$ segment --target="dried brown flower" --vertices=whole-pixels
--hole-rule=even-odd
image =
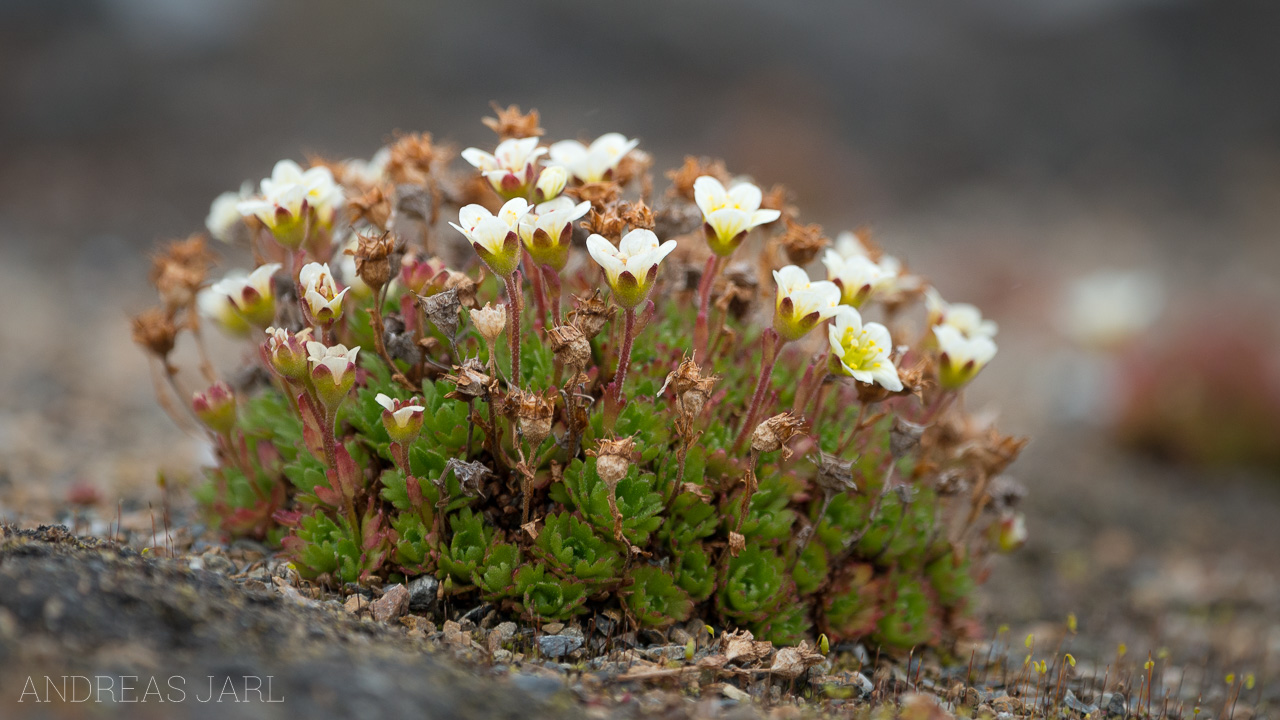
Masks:
[[[676,427],[679,433],[686,436],[691,433],[693,423],[700,414],[718,379],[717,375],[705,376],[701,375],[701,368],[694,360],[687,357],[682,361],[677,370],[669,373],[659,393],[661,395],[670,386],[676,397],[676,411],[678,415]]]
[[[686,156],[683,164],[680,168],[668,171],[666,175],[673,183],[667,192],[673,197],[681,197],[691,202],[695,201],[694,184],[697,178],[706,175],[713,177],[720,181],[723,185],[727,186],[731,179],[723,161],[691,156]]]
[[[720,651],[727,658],[727,662],[742,664],[751,664],[762,660],[770,655],[773,650],[771,641],[757,641],[749,630],[740,630],[735,632],[728,632],[721,635],[719,642]]]
[[[448,475],[452,472],[458,479],[461,492],[468,497],[483,497],[483,480],[492,474],[488,467],[479,462],[470,462],[450,457],[438,478],[432,482],[437,486],[440,506],[446,505],[450,501],[447,483]]]
[[[376,292],[382,288],[392,277],[392,258],[395,248],[395,242],[385,233],[380,237],[357,235],[357,247],[346,249],[345,254],[354,256],[356,273],[366,284]],[[398,271],[400,263],[396,258],[395,264]]]
[[[802,418],[797,418],[788,411],[774,416],[760,423],[753,432],[751,447],[754,452],[761,453],[783,450],[783,459],[789,459],[792,453],[786,445],[794,436],[806,430],[806,424]]]
[[[540,118],[539,112],[535,109],[531,109],[527,114],[523,114],[518,105],[513,104],[504,109],[495,102],[491,102],[491,106],[498,117],[482,117],[482,123],[496,133],[501,140],[541,136],[545,134],[545,129],[539,126]]]
[[[506,327],[507,311],[505,305],[500,304],[495,306],[487,302],[483,308],[470,310],[469,315],[477,330],[487,343],[492,344],[501,334]]]
[[[890,452],[895,461],[901,459],[915,450],[928,427],[927,425],[911,422],[895,415],[893,426],[890,431]]]
[[[641,189],[641,195],[647,197],[651,195],[652,189],[652,181],[649,171],[653,163],[653,157],[642,150],[636,148],[627,153],[618,163],[612,172],[611,179],[620,186],[625,186],[633,180],[639,178],[643,180],[644,185]]]
[[[806,672],[809,668],[822,663],[826,658],[812,645],[806,640],[802,640],[798,646],[787,647],[778,651],[770,668],[770,673],[783,678],[794,679]]]
[[[590,298],[584,298],[573,296],[574,309],[567,314],[567,320],[580,330],[587,340],[593,339],[616,312],[616,309],[601,297],[600,289],[597,289]]]
[[[593,208],[602,209],[616,201],[620,195],[621,189],[617,182],[607,181],[588,183],[575,187],[567,188],[564,193],[576,198],[581,201],[588,201],[592,203]]]
[[[447,278],[444,284],[444,290],[456,292],[458,301],[461,307],[472,309],[479,307],[476,298],[477,288],[484,280],[485,274],[482,267],[479,279],[473,279],[469,276],[460,272],[447,272]]]
[[[616,244],[622,235],[625,228],[626,222],[618,213],[616,207],[611,205],[604,208],[603,212],[597,211],[594,205],[580,225],[590,232],[604,236]]]
[[[784,219],[791,220],[798,217],[798,209],[788,202],[791,194],[788,188],[781,184],[774,184],[767,192],[763,193],[761,205],[761,209],[769,209],[778,210]]]
[[[738,532],[734,531],[730,531],[729,536],[728,549],[731,556],[738,557],[745,548],[745,536]]]
[[[823,235],[822,227],[817,224],[803,225],[793,220],[788,216],[784,216],[785,230],[779,241],[785,252],[789,261],[794,265],[804,266],[812,262],[819,252],[829,244],[828,238]]]
[[[530,448],[536,450],[551,432],[555,404],[556,392],[554,388],[542,394],[517,389],[512,390],[506,401],[519,422],[520,432],[529,444]]]
[[[459,325],[459,315],[461,308],[457,289],[448,289],[428,297],[418,297],[419,302],[428,319],[452,342],[456,337]]]
[[[390,147],[390,153],[385,172],[394,184],[425,184],[432,170],[432,165],[442,154],[439,147],[433,144],[431,133],[400,135]]]
[[[624,203],[621,213],[621,218],[629,225],[631,229],[644,229],[653,230],[655,226],[655,219],[653,211],[641,200],[634,203]]]
[[[132,318],[132,335],[134,342],[163,360],[167,358],[174,348],[178,331],[171,314],[163,308],[152,308]]]
[[[173,310],[190,306],[197,292],[206,279],[208,271],[215,258],[201,235],[194,235],[184,240],[171,242],[153,258],[149,279],[156,288],[166,308]]]
[[[490,375],[486,374],[484,366],[475,358],[469,358],[461,365],[454,366],[453,373],[444,375],[443,379],[455,384],[455,390],[445,394],[447,398],[468,401],[474,399],[488,399],[496,386],[496,382]]]
[[[759,296],[759,280],[751,264],[743,262],[730,265],[716,280],[713,293],[716,297],[715,306],[736,319],[741,320],[749,316],[754,308]]]
[[[853,460],[842,460],[839,456],[819,450],[817,458],[813,460],[818,469],[815,481],[820,488],[826,493],[835,494],[847,492],[855,492],[859,491],[853,479]]]
[[[627,476],[631,465],[635,448],[635,443],[629,436],[612,440],[603,439],[599,440],[596,449],[587,451],[587,454],[597,458],[596,469],[598,475],[611,489]]]
[[[571,324],[552,327],[547,332],[548,339],[557,359],[566,369],[571,377],[584,370],[591,358],[591,350],[590,345],[582,331],[576,326]]]
[[[381,229],[387,229],[392,209],[391,197],[381,186],[375,185],[369,188],[360,196],[347,201],[352,223],[356,223],[363,220]]]

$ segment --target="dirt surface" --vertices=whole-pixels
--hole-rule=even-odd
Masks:
[[[478,671],[441,660],[434,649],[400,631],[299,600],[289,601],[264,584],[255,590],[216,574],[97,541],[77,539],[59,528],[19,531],[5,525],[0,550],[0,703],[5,718],[80,717],[176,718],[321,718],[366,717],[548,718],[577,716],[565,699],[541,686],[541,698]],[[58,686],[62,675],[114,677],[111,687],[99,677],[95,688],[118,701],[41,705],[35,699],[49,700],[44,678],[51,675]],[[126,699],[142,700],[153,677],[169,702],[160,703],[160,692],[135,705]],[[262,683],[245,683],[244,677],[271,679]],[[23,699],[27,678],[37,681]],[[129,695],[121,686],[136,684]]]

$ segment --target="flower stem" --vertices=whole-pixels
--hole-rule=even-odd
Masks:
[[[780,337],[774,329],[768,328],[762,334],[762,357],[761,370],[748,412],[744,418],[743,424],[735,444],[735,449],[740,448],[753,431],[755,427],[755,420],[770,386],[771,376],[777,359],[778,351],[785,341],[779,342]]]
[[[541,330],[544,325],[547,312],[547,300],[543,284],[541,269],[535,262],[526,249],[523,253],[526,268],[528,268],[534,296],[538,311],[534,319],[534,331]]]
[[[636,314],[634,308],[625,308],[624,313],[624,335],[619,358],[617,371],[613,382],[614,390],[614,399],[615,405],[620,406],[623,398],[623,386],[629,366],[634,341]]]
[[[706,363],[708,351],[708,323],[711,292],[715,277],[719,274],[723,259],[718,255],[712,254],[709,258],[699,283],[699,308],[694,333],[694,357],[698,362]]]
[[[511,361],[510,366],[510,382],[517,387],[522,387],[520,367],[521,357],[521,309],[522,301],[521,276],[518,271],[504,278],[508,297],[508,306],[509,320],[507,329],[509,340]]]

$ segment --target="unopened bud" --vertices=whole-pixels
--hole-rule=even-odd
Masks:
[[[553,165],[542,169],[535,186],[535,199],[537,203],[546,202],[560,195],[568,182],[568,172],[564,167]]]
[[[384,409],[382,416],[382,421],[391,441],[406,446],[417,438],[423,425],[425,408],[416,397],[406,401],[391,398],[384,394],[378,393],[375,399]]]
[[[343,401],[354,385],[356,373],[355,359],[360,349],[358,346],[349,349],[340,344],[328,348],[321,343],[312,341],[307,343],[311,378],[317,395],[321,402],[331,411],[335,410]]]
[[[405,254],[401,261],[400,279],[407,288],[416,294],[424,296],[433,295],[443,289],[451,274],[440,260],[436,258],[427,258],[414,254]]]
[[[305,345],[311,338],[311,328],[307,328],[296,334],[291,334],[286,330],[278,328],[267,328],[266,332],[268,337],[264,345],[267,358],[271,365],[281,376],[299,381],[306,376],[309,370],[307,351]]]
[[[1028,535],[1023,514],[1019,512],[1010,512],[1003,515],[996,527],[996,539],[999,549],[1003,552],[1012,552],[1023,546],[1027,539]]]
[[[193,411],[203,424],[211,430],[221,435],[227,435],[235,425],[236,417],[236,406],[235,397],[229,386],[219,381],[203,392],[198,392],[194,394],[192,402]]]
[[[500,304],[495,306],[487,302],[484,308],[470,310],[469,315],[478,332],[489,343],[493,343],[501,334],[506,327],[507,313],[505,305]]]

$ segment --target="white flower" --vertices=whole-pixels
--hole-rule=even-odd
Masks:
[[[968,338],[956,328],[949,325],[935,325],[933,330],[940,351],[939,378],[942,385],[949,389],[957,389],[968,383],[996,354],[997,346],[989,336],[978,334]]]
[[[555,143],[550,147],[550,158],[553,163],[563,166],[576,178],[584,183],[600,182],[609,178],[612,172],[626,155],[640,143],[638,139],[628,140],[624,135],[617,133],[608,133],[599,137],[588,147],[575,140],[566,140]]]
[[[626,309],[634,308],[644,302],[653,286],[659,265],[665,257],[675,250],[677,243],[673,239],[660,244],[656,235],[651,230],[635,229],[623,236],[617,248],[603,236],[592,234],[587,241],[587,248],[592,258],[604,269],[608,283],[612,289],[614,301]]]
[[[752,228],[777,220],[781,216],[778,210],[761,210],[762,194],[758,187],[750,183],[740,183],[727,190],[716,178],[709,176],[700,176],[694,183],[695,200],[704,217],[704,231],[711,250],[722,257],[730,255],[742,242]]]
[[[393,399],[382,393],[378,393],[374,399],[390,413],[395,422],[396,426],[403,429],[408,427],[415,413],[421,414],[426,410],[423,405],[407,404],[403,401]]]
[[[539,174],[535,187],[535,199],[542,203],[558,198],[566,186],[568,179],[568,171],[561,165],[545,167]]]
[[[870,257],[870,251],[859,235],[851,231],[842,231],[836,237],[833,244],[833,249],[843,258],[847,259],[859,255]]]
[[[876,261],[866,243],[856,233],[845,231],[838,235],[833,246],[825,252],[823,262],[828,271],[828,278],[840,285],[843,293],[842,302],[859,308],[866,300],[873,297],[888,301],[897,300],[901,293],[917,291],[922,283],[917,276],[904,274],[901,261],[894,256],[881,254]]]
[[[238,207],[239,203],[252,195],[252,184],[246,181],[239,192],[230,191],[220,194],[212,203],[205,222],[206,227],[212,237],[225,243],[232,243],[235,239],[235,234],[238,228],[243,226],[243,216]]]
[[[897,392],[904,388],[891,358],[892,340],[887,327],[874,322],[863,324],[859,312],[849,306],[840,306],[828,331],[833,370],[867,384],[878,384],[890,391]]]
[[[493,154],[472,147],[462,151],[462,157],[473,166],[478,168],[494,189],[506,199],[525,194],[535,175],[535,164],[538,158],[547,152],[546,148],[538,147],[539,137],[513,138],[502,141]]]
[[[841,299],[840,289],[830,281],[811,282],[805,270],[793,264],[772,272],[778,288],[773,327],[785,341],[796,340],[805,335],[821,321],[835,315]]]
[[[342,163],[342,176],[344,180],[352,180],[361,185],[375,185],[383,179],[384,173],[391,156],[390,147],[383,147],[376,152],[371,159],[367,160],[356,158],[351,158]]]
[[[557,270],[562,270],[567,264],[572,237],[572,223],[588,213],[592,204],[586,201],[576,204],[566,197],[559,197],[536,207],[536,214],[528,214],[521,221],[519,230],[520,236],[531,256],[538,265],[548,265]]]
[[[322,343],[310,340],[306,345],[311,371],[311,377],[314,388],[319,399],[331,410],[341,403],[354,384],[355,380],[356,358],[360,348],[356,346],[349,349],[340,343],[328,348]]]
[[[528,202],[522,198],[515,198],[505,203],[496,216],[482,206],[474,204],[462,207],[459,212],[460,225],[449,223],[467,238],[483,261],[497,274],[503,277],[509,277],[518,267],[521,256],[519,234],[520,221],[531,211]]]
[[[237,206],[242,215],[255,215],[275,236],[280,243],[290,248],[296,248],[303,242],[308,220],[326,229],[331,227],[336,210],[346,202],[341,186],[337,185],[329,169],[325,167],[313,167],[303,171],[296,162],[286,159],[278,162],[273,169],[272,176],[261,181],[260,197],[239,202]]]
[[[238,311],[228,295],[224,292],[225,286],[217,289],[210,287],[200,291],[196,297],[197,307],[201,315],[217,323],[219,327],[229,334],[235,336],[247,336],[253,327],[248,322]]]
[[[211,295],[225,297],[232,310],[249,324],[263,329],[273,322],[275,315],[274,293],[272,278],[282,265],[278,263],[269,263],[259,267],[247,275],[240,271],[233,271],[207,289]],[[225,317],[226,308],[218,301],[207,295],[201,308],[207,308],[211,315],[233,332],[237,332],[238,323],[228,322]]]
[[[1100,271],[1079,279],[1069,287],[1058,317],[1058,325],[1071,339],[1085,346],[1104,349],[1115,348],[1147,330],[1158,318],[1164,306],[1164,292],[1158,279],[1146,272]]]
[[[299,280],[303,293],[303,298],[313,319],[318,323],[330,323],[342,314],[342,300],[350,289],[346,288],[339,292],[328,265],[314,262],[303,266],[299,272]]]
[[[925,299],[929,326],[946,325],[956,328],[965,338],[980,335],[994,338],[998,331],[998,325],[992,320],[984,319],[980,310],[975,305],[964,303],[947,303],[936,289],[931,286],[925,290]]]

